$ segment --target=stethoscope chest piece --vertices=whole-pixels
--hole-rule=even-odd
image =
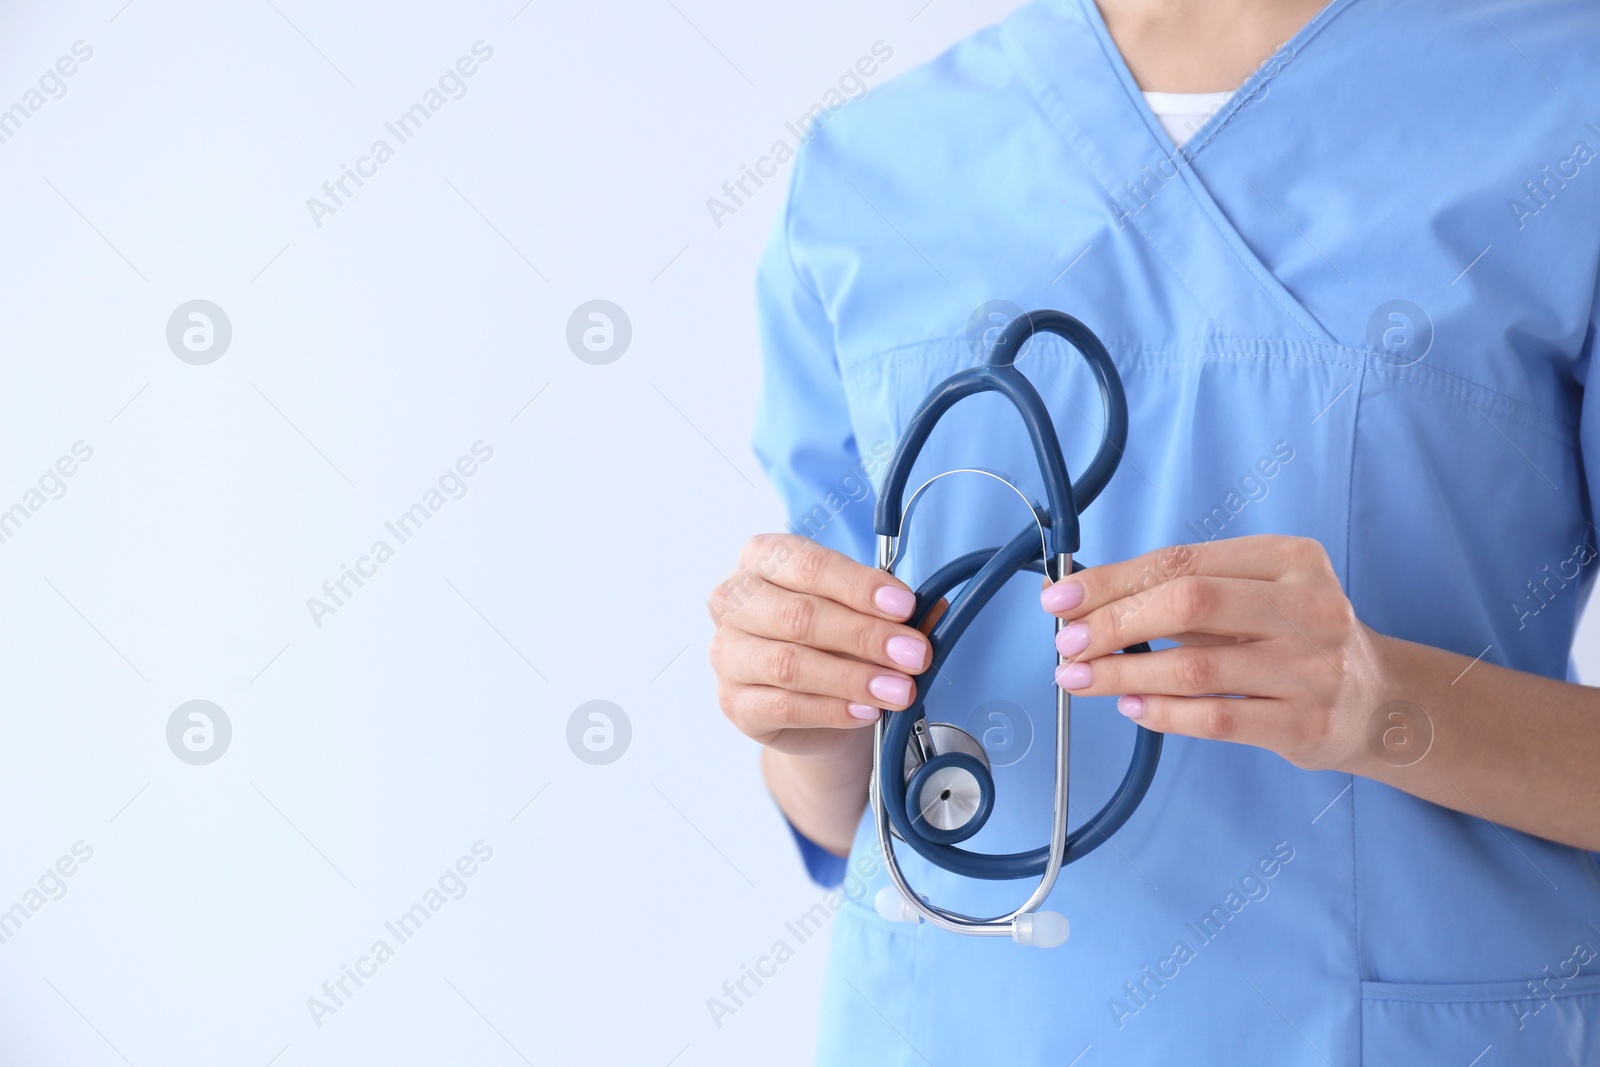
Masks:
[[[993,808],[995,791],[988,758],[980,743],[964,730],[950,724],[919,720],[914,725],[911,742],[907,745],[904,764],[907,815],[920,836],[946,845],[967,840],[984,826]]]

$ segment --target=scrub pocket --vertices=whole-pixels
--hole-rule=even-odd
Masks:
[[[1564,981],[1554,971],[1532,983],[1414,984],[1362,982],[1362,1064],[1366,1067],[1411,1067],[1522,1064],[1546,1067],[1593,1067],[1600,1062],[1600,975],[1585,975]]]

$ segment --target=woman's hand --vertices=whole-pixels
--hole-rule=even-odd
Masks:
[[[1057,669],[1057,685],[1084,696],[1118,695],[1121,713],[1156,731],[1269,748],[1301,768],[1357,770],[1366,754],[1368,724],[1390,690],[1383,665],[1385,639],[1357,620],[1320,542],[1306,538],[1259,535],[1163,549],[1125,562],[1089,568],[1042,591],[1044,610],[1072,623],[1057,634],[1057,647],[1070,663]],[[1138,655],[1113,655],[1120,648],[1160,638],[1178,642],[1180,646]]]
[[[746,544],[734,574],[714,589],[707,605],[718,628],[709,648],[723,712],[741,731],[763,744],[784,751],[807,753],[829,743],[828,732],[866,727],[879,718],[879,708],[903,709],[911,703],[916,688],[911,676],[926,668],[931,648],[922,632],[903,624],[915,608],[914,594],[896,578],[794,534],[758,534]]]
[[[881,708],[905,709],[915,697],[914,675],[925,669],[932,653],[925,635],[903,623],[914,612],[915,596],[899,579],[795,535],[766,534],[750,539],[732,576],[712,591],[707,605],[718,628],[709,648],[722,710],[738,729],[763,745],[763,773],[776,801],[800,832],[837,854],[846,854],[865,803],[871,764],[871,732],[861,729],[878,720]]]

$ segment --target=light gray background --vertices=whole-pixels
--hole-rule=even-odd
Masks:
[[[94,854],[0,949],[0,1062],[71,1065],[540,1063],[729,1064],[809,1062],[826,944],[812,940],[719,1029],[705,1005],[818,900],[758,779],[754,751],[715,710],[703,599],[749,533],[783,523],[747,445],[756,383],[753,264],[783,197],[787,171],[717,228],[704,202],[787,132],[878,39],[895,50],[875,84],[926,59],[1014,5],[947,0],[752,6],[715,0],[421,4],[114,0],[0,7],[0,109],[15,103],[78,40],[94,55],[0,150],[5,219],[0,301],[7,355],[0,399],[0,510],[13,505],[80,439],[94,454],[1,548],[0,910],[15,904],[80,839]],[[480,839],[494,858],[319,1029],[306,1006],[400,914]],[[344,607],[315,626],[305,602],[358,557],[480,439],[494,456]],[[166,346],[167,317],[190,299],[214,300],[232,320],[232,347],[207,367],[180,362]],[[633,345],[608,367],[579,361],[564,340],[572,309],[600,297],[631,317]],[[211,765],[183,763],[167,746],[168,717],[189,700],[214,701],[232,721],[232,746]],[[634,735],[621,760],[592,767],[567,749],[568,715],[596,698],[624,708]],[[406,145],[383,130],[480,39],[494,55]],[[319,229],[305,202],[382,136],[396,155]]]

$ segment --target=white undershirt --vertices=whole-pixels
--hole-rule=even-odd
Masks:
[[[1233,91],[1208,93],[1178,93],[1144,92],[1145,100],[1177,147],[1182,147],[1207,120],[1231,98]]]

